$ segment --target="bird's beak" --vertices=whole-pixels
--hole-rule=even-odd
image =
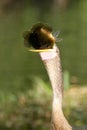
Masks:
[[[33,49],[29,49],[28,51],[35,52],[50,52],[54,49],[35,49],[37,50]]]

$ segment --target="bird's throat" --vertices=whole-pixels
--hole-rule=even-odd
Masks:
[[[52,47],[54,48],[49,51],[44,52],[46,51],[42,52],[39,53],[41,57],[42,61],[47,60],[49,60],[55,58],[57,55],[56,49],[56,45],[55,45]]]

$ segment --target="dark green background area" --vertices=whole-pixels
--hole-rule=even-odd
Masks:
[[[39,54],[34,54],[27,51],[27,50],[24,46],[24,40],[22,36],[23,32],[28,29],[34,24],[40,21],[42,22],[44,21],[53,27],[53,31],[61,30],[60,31],[60,37],[64,38],[63,39],[61,43],[56,44],[59,46],[61,55],[63,70],[64,71],[65,70],[69,71],[71,78],[71,83],[73,76],[76,80],[76,83],[80,83],[85,84],[87,83],[87,43],[87,16],[86,18],[87,14],[86,15],[87,9],[87,3],[85,0],[82,2],[78,1],[78,4],[75,4],[69,8],[63,11],[58,10],[57,8],[54,10],[45,14],[45,16],[44,20],[40,20],[39,15],[40,15],[38,10],[34,7],[29,5],[29,6],[23,9],[19,10],[15,10],[12,12],[5,15],[1,15],[0,22],[0,81],[1,79],[0,86],[4,87],[5,83],[7,85],[5,87],[9,85],[14,84],[13,82],[17,82],[15,80],[20,83],[20,79],[22,83],[22,85],[27,76],[36,75],[42,76],[42,78],[46,79],[46,76],[45,71],[38,55]],[[43,18],[43,13],[42,16]]]

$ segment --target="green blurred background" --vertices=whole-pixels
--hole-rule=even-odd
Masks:
[[[27,50],[24,46],[24,40],[22,36],[24,31],[30,29],[32,25],[38,22],[43,22],[47,23],[53,27],[53,31],[60,30],[60,35],[63,39],[58,45],[60,49],[64,78],[65,96],[64,98],[65,102],[63,106],[65,114],[67,118],[76,130],[80,129],[86,129],[85,125],[87,124],[87,100],[86,102],[87,94],[87,51],[87,1],[85,0],[25,0],[0,0],[0,103],[1,101],[0,110],[0,129],[3,130],[11,129],[12,130],[32,130],[37,129],[42,130],[51,128],[50,127],[51,103],[52,94],[48,77],[45,69],[42,63],[38,54],[29,52]],[[45,104],[49,104],[48,106]]]

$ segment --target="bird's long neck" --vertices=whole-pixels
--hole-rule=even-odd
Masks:
[[[43,61],[45,65],[46,69],[48,73],[49,78],[51,82],[53,93],[52,111],[52,130],[72,130],[70,126],[64,116],[62,110],[62,97],[63,93],[62,90],[63,92],[62,72],[61,66],[60,59],[59,49],[56,46],[55,44],[52,52],[41,52],[40,54],[41,58]]]

